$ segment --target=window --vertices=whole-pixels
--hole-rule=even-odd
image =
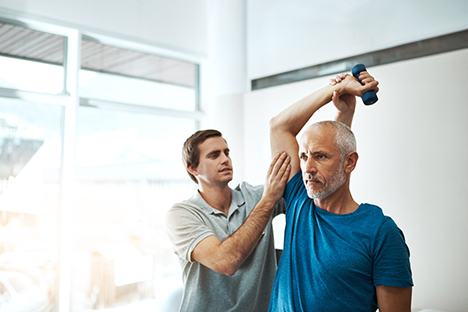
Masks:
[[[0,98],[0,234],[0,275],[10,276],[8,272],[20,272],[36,282],[31,287],[37,295],[41,294],[42,301],[37,303],[52,306],[55,300],[55,281],[58,249],[57,240],[57,218],[59,210],[59,197],[60,193],[59,174],[61,163],[61,107],[56,105],[48,105],[27,102],[15,99]],[[26,302],[30,299],[26,292],[11,285],[12,289],[9,299],[2,302],[6,309],[17,302]]]
[[[63,66],[65,42],[65,37],[32,30],[0,22],[0,69],[0,87],[29,91],[45,93],[57,94],[63,91],[63,83],[64,71]]]
[[[165,290],[179,286],[182,280],[178,261],[166,236],[164,221],[166,212],[175,202],[183,200],[193,194],[195,185],[188,177],[182,165],[181,156],[181,144],[197,127],[193,120],[90,107],[80,107],[78,112],[76,185],[75,244],[75,260],[73,286],[77,311],[84,308],[106,308],[140,299],[164,300]],[[83,298],[79,304],[78,298]]]
[[[172,59],[97,43],[87,40],[82,40],[82,69],[80,73],[80,96],[89,98],[170,109],[192,111],[196,111],[197,64]]]
[[[30,302],[24,295],[33,293],[52,311],[82,311],[120,306],[141,300],[152,300],[156,307],[169,291],[180,286],[182,282],[180,268],[167,237],[164,226],[165,213],[175,203],[191,195],[196,187],[186,174],[181,161],[181,150],[184,140],[197,129],[201,114],[198,108],[198,66],[190,56],[175,59],[155,53],[156,49],[141,44],[116,40],[100,34],[83,33],[85,39],[80,39],[79,30],[31,20],[27,27],[15,24],[12,16],[0,16],[0,148],[0,308],[7,307],[10,301]],[[77,90],[70,90],[70,77],[76,77]],[[24,282],[20,289],[15,289],[15,281],[21,278]],[[80,70],[73,66],[73,61],[81,62]],[[81,60],[70,60],[75,55],[81,55]]]

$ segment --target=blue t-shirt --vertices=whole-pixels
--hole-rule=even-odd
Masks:
[[[409,287],[413,286],[409,257],[409,251],[402,232],[391,218],[384,215],[379,207],[368,204],[361,204],[357,210],[349,214],[332,214],[314,205],[314,201],[307,195],[300,170],[288,183],[284,196],[287,206],[284,248],[275,278],[269,311],[295,311],[324,311],[328,312],[339,311],[376,311],[377,305],[375,287],[380,285],[400,287]]]

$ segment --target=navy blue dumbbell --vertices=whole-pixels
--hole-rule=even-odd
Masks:
[[[375,91],[368,91],[361,96],[362,100],[363,101],[365,105],[371,105],[378,101],[378,98]],[[359,76],[362,71],[366,71],[366,67],[362,64],[358,64],[353,67],[351,71],[353,76],[358,79],[358,80],[363,86],[363,83],[359,80]]]

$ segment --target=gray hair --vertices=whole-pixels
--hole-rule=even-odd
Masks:
[[[320,129],[324,127],[330,127],[334,130],[335,134],[335,143],[340,151],[340,160],[343,164],[344,159],[349,153],[357,151],[357,145],[355,136],[351,129],[346,125],[340,122],[336,121],[320,121],[322,122],[317,122],[311,125],[307,130],[313,130]]]

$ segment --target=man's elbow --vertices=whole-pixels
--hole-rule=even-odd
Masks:
[[[278,119],[279,119],[278,116],[274,116],[276,117],[271,118],[269,122],[270,131],[272,131],[279,128],[280,123]]]
[[[230,263],[228,263],[226,264],[220,265],[216,267],[215,271],[221,274],[228,276],[232,276],[238,271],[239,267],[238,265]]]
[[[237,255],[233,255],[229,256],[225,254],[223,256],[216,261],[215,260],[216,266],[215,272],[216,271],[224,275],[229,276],[233,276],[239,269],[243,262],[242,258]]]

